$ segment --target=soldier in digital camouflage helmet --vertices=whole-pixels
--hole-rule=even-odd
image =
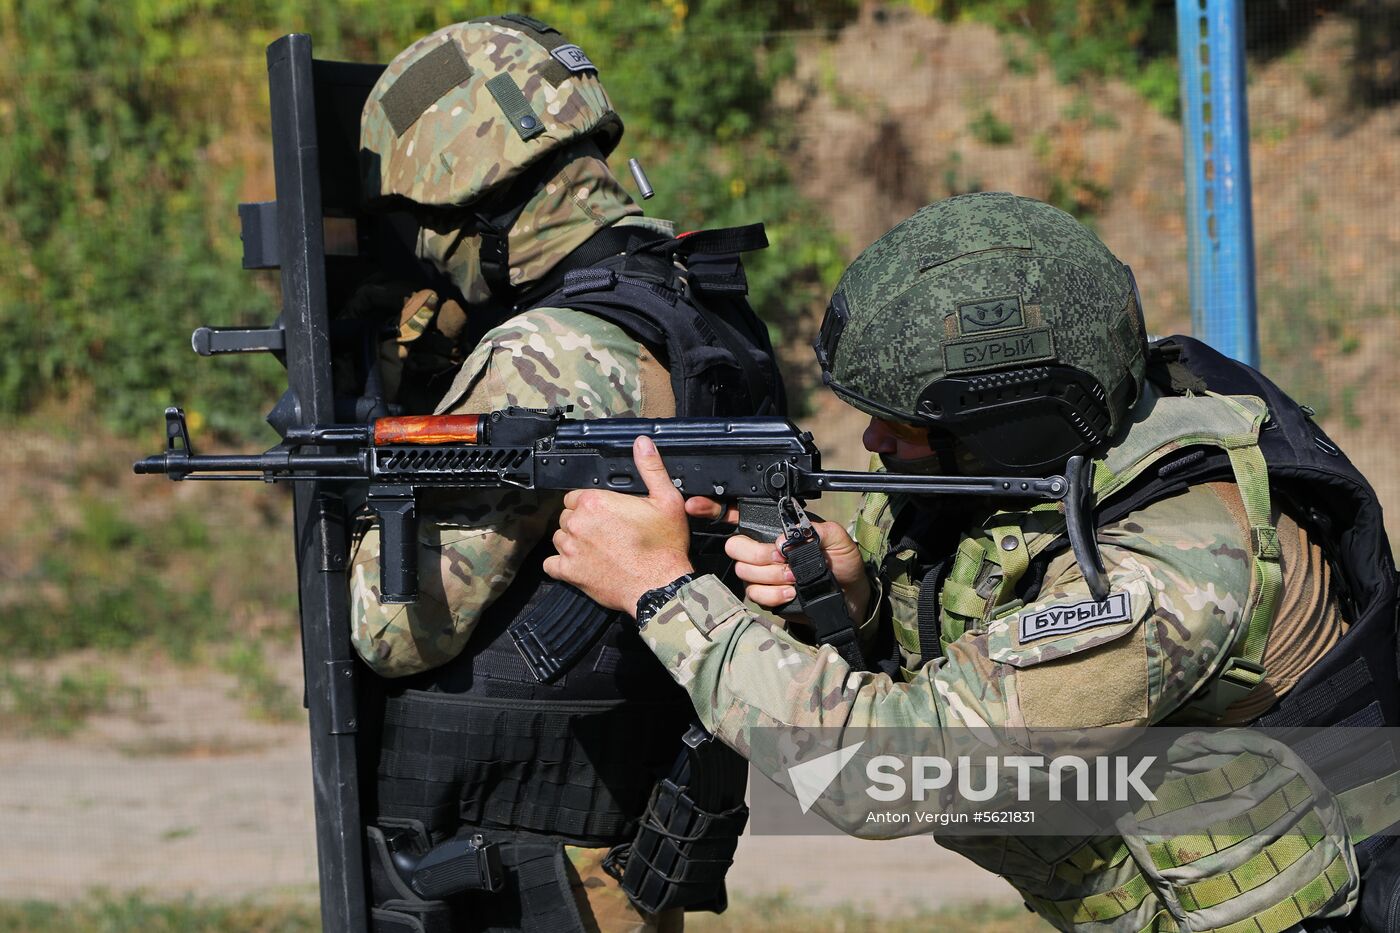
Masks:
[[[1005,194],[974,194],[937,202],[895,227],[851,264],[837,287],[816,346],[826,383],[843,399],[873,416],[863,440],[890,471],[1027,476],[1063,471],[1070,456],[1090,456],[1100,568],[1081,567],[1069,549],[1059,503],[999,507],[993,501],[866,496],[851,533],[830,522],[818,527],[828,563],[877,672],[854,670],[830,644],[816,648],[750,611],[712,576],[695,575],[685,547],[685,515],[718,515],[719,503],[680,499],[653,447],[639,439],[635,455],[652,494],[645,501],[593,490],[570,494],[547,570],[616,609],[635,607],[643,638],[689,694],[706,726],[751,756],[751,730],[762,727],[839,729],[844,749],[890,730],[914,731],[931,754],[954,746],[958,730],[988,729],[1018,748],[1032,730],[1161,724],[1227,724],[1328,725],[1363,707],[1396,723],[1394,569],[1371,488],[1300,407],[1259,374],[1183,336],[1148,344],[1132,275],[1085,226],[1046,204]],[[1201,774],[1190,792],[1221,807],[1232,832],[1148,845],[1139,837],[939,836],[939,840],[1007,878],[1042,917],[1062,930],[1285,930],[1310,917],[1343,917],[1357,908],[1360,871],[1388,838],[1352,843],[1395,818],[1303,792],[1275,811],[1278,769],[1258,768],[1228,784]],[[727,547],[754,603],[777,608],[794,598],[794,572],[774,546],[735,536]],[[861,775],[841,773],[815,808],[849,832],[873,837],[915,831],[897,824],[858,824],[825,800],[848,795]],[[1240,832],[1254,811],[1280,817],[1266,832]],[[637,569],[605,575],[603,564]]]
[[[711,298],[684,261],[694,249],[676,238],[672,223],[643,217],[604,161],[623,133],[591,59],[556,30],[532,17],[510,14],[451,25],[413,44],[388,65],[364,107],[361,136],[364,185],[371,207],[409,212],[419,223],[418,256],[451,283],[451,296],[414,295],[404,306],[400,333],[382,355],[404,400],[416,376],[449,379],[433,393],[439,414],[572,406],[573,417],[706,415],[757,412],[765,402],[748,389],[762,385],[770,406],[782,402],[765,330],[739,294]],[[360,530],[352,564],[352,641],[365,662],[389,681],[371,845],[375,858],[376,929],[677,929],[680,912],[645,913],[631,903],[602,863],[610,849],[629,840],[654,784],[670,768],[691,711],[636,635],[614,627],[562,677],[543,684],[526,668],[506,631],[512,620],[527,612],[573,611],[574,600],[539,571],[561,503],[555,495],[487,490],[427,499],[419,541],[420,601],[408,607],[378,601],[380,539],[374,527]],[[478,834],[499,853],[506,877],[501,892],[473,892],[458,902],[425,901],[395,884],[388,862],[395,847],[419,849]],[[721,317],[723,334],[702,342],[701,316]],[[412,365],[424,346],[435,360]]]

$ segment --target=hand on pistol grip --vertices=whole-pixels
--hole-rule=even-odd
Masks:
[[[840,524],[823,520],[802,510],[793,500],[742,499],[735,503],[723,503],[701,496],[686,500],[686,511],[692,517],[725,522],[736,526],[736,533],[725,542],[725,554],[734,561],[734,574],[746,584],[745,597],[757,605],[783,616],[801,616],[804,610],[797,597],[796,582],[784,551],[787,542],[798,536],[816,535],[819,539],[824,558],[845,598],[852,619],[862,619],[869,599],[869,583],[856,544]]]

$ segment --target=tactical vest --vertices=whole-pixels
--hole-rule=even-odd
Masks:
[[[688,699],[630,625],[609,625],[588,652],[550,684],[535,679],[506,631],[514,620],[532,614],[601,611],[593,602],[547,577],[539,567],[552,548],[547,539],[530,555],[513,584],[485,611],[462,654],[441,667],[393,682],[386,706],[377,785],[380,824],[418,823],[434,843],[468,829],[544,860],[538,870],[517,874],[519,889],[500,896],[472,898],[473,929],[558,929],[559,917],[570,915],[563,863],[544,857],[561,843],[589,847],[614,846],[629,840],[657,782],[671,770],[693,712]],[[785,398],[766,329],[745,299],[747,284],[737,252],[766,245],[761,226],[667,238],[636,227],[606,228],[580,248],[587,264],[574,255],[512,312],[555,306],[582,311],[616,324],[650,349],[670,372],[679,418],[784,412]]]
[[[1250,528],[1253,581],[1243,612],[1247,622],[1210,680],[1168,723],[1210,723],[1263,679],[1262,657],[1280,586],[1279,549],[1270,515],[1274,502],[1298,521],[1329,558],[1348,631],[1257,724],[1269,726],[1392,725],[1400,721],[1400,687],[1396,667],[1396,574],[1378,503],[1370,485],[1305,410],[1260,374],[1187,337],[1173,337],[1154,344],[1149,379],[1167,394],[1094,464],[1095,520],[1100,527],[1197,484],[1230,479],[1239,489]],[[878,570],[887,587],[892,625],[906,677],[943,651],[950,642],[1035,599],[1050,558],[1067,550],[1062,517],[1053,504],[995,515],[976,533],[926,548],[939,526],[905,501],[872,496],[863,503],[855,535],[868,567]],[[1142,914],[1150,890],[1171,890],[1183,911],[1226,911],[1225,903],[1265,876],[1227,873],[1211,877],[1192,872],[1169,843],[1149,846],[1106,837],[1045,858],[1046,876],[1061,887],[1061,897],[1026,896],[1029,904],[1063,930],[1092,922],[1097,930],[1177,929],[1172,916]],[[1308,857],[1320,859],[1326,870],[1288,905],[1253,906],[1247,898],[1237,902],[1248,929],[1282,930],[1354,888],[1357,869],[1348,844],[1338,847],[1317,832],[1264,844],[1258,857],[1281,871],[1285,865]],[[1357,788],[1338,788],[1351,842],[1364,860],[1382,853],[1392,839],[1373,835],[1386,809],[1375,802],[1395,790],[1394,762],[1388,763],[1393,777]],[[1200,799],[1213,778],[1226,788],[1239,785],[1245,772],[1277,774],[1253,756],[1241,755],[1218,775],[1211,773],[1176,790]],[[1066,889],[1096,893],[1064,898]],[[978,861],[975,842],[964,853]]]

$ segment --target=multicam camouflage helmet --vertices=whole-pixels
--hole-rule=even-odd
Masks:
[[[371,92],[362,113],[361,146],[365,199],[371,205],[404,200],[430,208],[466,205],[511,182],[550,153],[588,136],[595,139],[606,156],[618,143],[623,127],[597,77],[597,68],[580,48],[547,24],[522,14],[509,14],[450,25],[414,43],[389,64]]]
[[[1145,332],[1134,276],[1093,233],[1062,211],[1032,199],[1001,193],[980,193],[951,198],[923,208],[864,251],[841,277],[815,345],[825,382],[847,402],[877,417],[929,427],[931,439],[951,435],[987,467],[1022,472],[1059,464],[1072,455],[1102,448],[1116,435],[1141,390],[1146,364]]]

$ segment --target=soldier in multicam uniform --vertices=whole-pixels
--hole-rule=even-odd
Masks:
[[[873,416],[864,443],[892,471],[1034,476],[1063,470],[1072,454],[1091,455],[1100,567],[1081,567],[1067,546],[1064,516],[1057,503],[1000,510],[986,502],[866,497],[851,534],[831,522],[818,527],[828,562],[870,651],[891,631],[895,648],[879,672],[855,671],[829,646],[815,648],[749,610],[713,577],[696,575],[686,552],[685,515],[718,514],[718,503],[679,497],[651,443],[639,437],[635,453],[651,494],[644,500],[589,490],[569,494],[546,572],[582,586],[603,605],[634,610],[644,639],[688,693],[706,726],[749,757],[758,727],[837,728],[844,748],[883,729],[915,731],[923,748],[949,747],[960,728],[993,729],[1015,748],[1036,730],[1160,724],[1374,725],[1397,723],[1394,566],[1371,488],[1303,410],[1263,377],[1186,337],[1148,342],[1131,273],[1083,226],[1049,205],[1004,194],[977,194],[941,201],[918,212],[865,251],[842,277],[816,345],[826,382],[842,399]],[[1174,785],[1222,808],[1218,834],[1151,839],[1120,832],[1095,838],[942,836],[938,840],[1007,878],[1042,917],[1062,930],[1222,930],[1269,933],[1355,913],[1362,871],[1395,878],[1393,835],[1376,835],[1396,814],[1340,796],[1256,749]],[[754,603],[775,608],[794,598],[793,573],[774,546],[734,536],[727,545]],[[1396,930],[1393,882],[1367,880],[1368,924]],[[835,809],[823,812],[850,833],[880,836],[912,830],[850,823]]]
[[[678,239],[671,223],[643,217],[605,163],[623,132],[589,58],[556,30],[528,16],[510,14],[452,25],[420,40],[394,59],[368,98],[362,120],[362,157],[372,206],[410,212],[420,225],[417,253],[460,293],[450,300],[419,292],[404,305],[399,339],[385,347],[386,385],[406,393],[424,380],[451,378],[437,413],[572,406],[574,417],[748,414],[783,406],[766,330],[733,287],[743,276],[735,255],[706,255],[704,234]],[[581,593],[550,581],[539,569],[561,504],[557,496],[504,490],[426,497],[419,541],[420,597],[416,605],[381,604],[377,588],[381,544],[377,529],[360,529],[352,566],[353,643],[367,665],[388,680],[371,840],[376,931],[679,929],[681,913],[643,914],[601,865],[610,848],[628,840],[656,780],[668,772],[693,712],[634,632],[614,626],[571,668],[549,684],[536,680],[506,632],[522,614],[577,612],[591,606]],[[478,834],[504,863],[505,889],[444,902],[419,898],[395,876],[394,855]],[[685,262],[698,255],[727,275],[724,294],[707,294],[705,277]],[[475,326],[480,337],[457,369],[453,357]],[[728,249],[752,248],[729,237]]]

